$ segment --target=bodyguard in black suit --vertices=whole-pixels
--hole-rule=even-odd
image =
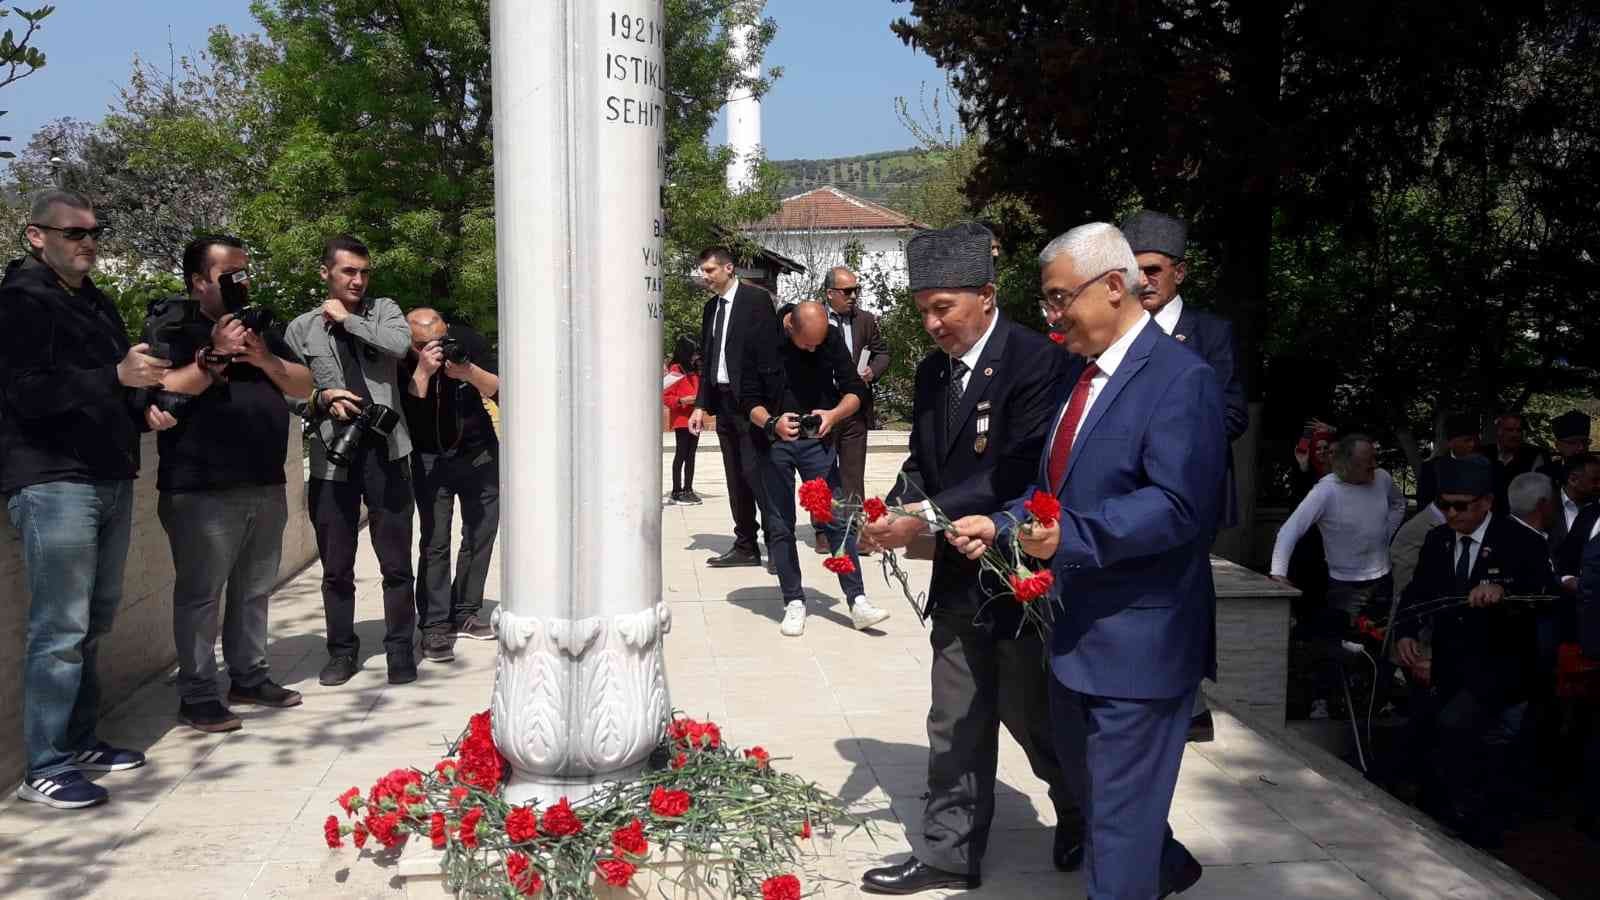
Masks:
[[[1447,523],[1429,532],[1420,551],[1415,577],[1405,590],[1393,630],[1399,660],[1429,685],[1429,701],[1439,737],[1437,768],[1445,816],[1471,840],[1492,845],[1499,837],[1507,810],[1506,789],[1513,785],[1505,764],[1521,731],[1529,700],[1540,680],[1535,608],[1504,600],[1509,595],[1550,595],[1556,584],[1544,541],[1535,531],[1506,517],[1492,516],[1493,478],[1489,461],[1483,457],[1439,458],[1437,503],[1444,512]],[[1431,666],[1423,667],[1418,638],[1426,624],[1433,626]],[[1467,597],[1465,604],[1447,604],[1451,597]]]
[[[747,347],[774,345],[781,336],[771,296],[761,288],[739,282],[730,250],[715,246],[700,253],[700,270],[712,294],[703,308],[701,343],[705,363],[694,411],[689,420],[690,432],[700,434],[705,415],[714,415],[734,523],[735,543],[729,551],[707,561],[711,567],[761,566],[761,556],[757,543],[757,510],[766,518],[764,491],[757,470],[761,458],[753,444],[749,422],[740,410],[739,398]]]
[[[1073,870],[1081,863],[1082,817],[1070,795],[1052,745],[1047,686],[1040,636],[1023,624],[1011,598],[988,602],[977,563],[968,561],[942,539],[937,541],[928,600],[933,654],[929,719],[929,792],[918,853],[904,864],[867,871],[862,881],[869,892],[904,894],[934,888],[977,888],[993,815],[999,729],[1002,723],[1023,748],[1036,775],[1048,783],[1058,819],[1054,856],[1057,867]],[[911,286],[925,328],[940,348],[921,361],[916,376],[910,455],[903,466],[901,485],[887,497],[891,504],[914,504],[926,497],[950,519],[994,510],[1021,492],[1031,480],[1056,411],[1054,398],[1067,356],[1041,335],[1010,322],[996,307],[990,233],[980,226],[968,224],[915,236],[906,247]],[[929,528],[919,519],[887,517],[867,527],[865,540],[885,548],[902,547]]]

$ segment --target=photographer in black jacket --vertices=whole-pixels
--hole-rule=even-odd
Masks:
[[[437,662],[452,661],[455,637],[491,641],[494,631],[480,616],[488,570],[498,529],[499,445],[483,398],[497,399],[499,390],[496,362],[487,342],[475,331],[459,323],[447,325],[434,309],[419,308],[407,313],[414,351],[401,364],[404,415],[413,441],[413,486],[420,519],[417,606],[424,659]],[[459,497],[464,530],[452,582],[450,567],[451,530],[455,504]]]
[[[173,376],[204,382],[197,396],[174,405],[179,424],[159,436],[158,512],[171,547],[175,570],[173,628],[178,660],[179,720],[203,732],[232,731],[242,723],[219,698],[215,649],[221,616],[223,652],[230,678],[227,702],[285,708],[300,704],[302,696],[271,681],[267,660],[268,598],[277,580],[287,513],[285,468],[290,430],[289,397],[305,398],[313,386],[310,372],[274,328],[248,305],[248,254],[237,237],[208,235],[189,242],[183,253],[183,275],[188,294],[152,303],[145,325],[146,341],[165,350],[179,367]]]
[[[144,765],[143,753],[109,746],[96,737],[100,698],[97,662],[98,641],[110,631],[121,597],[132,523],[133,481],[140,468],[140,431],[173,427],[173,416],[143,403],[145,389],[160,386],[170,367],[144,344],[131,347],[116,307],[87,277],[95,265],[101,227],[89,200],[76,192],[49,189],[33,199],[26,231],[29,255],[9,263],[0,286],[0,485],[11,524],[19,530],[30,599],[23,661],[22,726],[27,770],[18,798],[65,810],[105,803],[109,792],[81,774],[129,769]]]

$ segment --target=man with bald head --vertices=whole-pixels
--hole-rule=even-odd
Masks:
[[[826,479],[836,495],[841,491],[835,441],[840,424],[859,411],[866,390],[838,330],[830,328],[827,310],[817,302],[803,302],[784,318],[781,341],[747,345],[741,371],[745,373],[740,392],[740,407],[755,428],[754,441],[761,462],[757,469],[767,496],[763,518],[768,531],[768,547],[778,575],[785,604],[781,633],[788,637],[803,635],[807,613],[794,532],[796,519],[794,479]],[[889,616],[866,599],[853,533],[846,541],[842,518],[821,526],[837,556],[850,560],[849,571],[839,574],[839,583],[849,606],[853,626],[861,631],[885,620]]]
[[[456,637],[490,641],[494,631],[480,615],[490,560],[498,530],[499,448],[494,426],[483,401],[498,398],[499,384],[495,355],[482,335],[460,323],[447,324],[437,310],[423,307],[407,313],[413,349],[401,366],[404,411],[415,449],[412,456],[413,488],[420,521],[416,600],[424,660],[451,662]],[[452,582],[450,560],[452,523],[458,498],[464,530]]]

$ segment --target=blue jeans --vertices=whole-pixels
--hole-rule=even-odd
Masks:
[[[833,448],[820,440],[774,441],[762,461],[759,472],[764,484],[768,508],[764,514],[769,554],[777,571],[785,603],[805,599],[794,533],[796,523],[795,474],[803,481],[821,477],[826,478],[836,498],[840,496],[841,484]],[[828,539],[829,546],[837,548],[844,540],[845,553],[855,565],[855,571],[837,577],[848,604],[853,605],[854,599],[865,594],[854,530],[845,542],[843,518],[835,518],[831,524],[819,526]]]
[[[88,483],[56,482],[27,486],[8,496],[8,519],[20,531],[31,603],[27,626],[24,668],[24,741],[29,777],[47,777],[72,769],[72,755],[95,747],[100,692],[96,661],[99,639],[110,631],[120,599],[132,523],[132,481],[105,481]]]

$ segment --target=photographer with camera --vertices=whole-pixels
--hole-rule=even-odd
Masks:
[[[826,309],[815,301],[797,304],[785,321],[781,343],[757,342],[746,347],[742,371],[747,373],[741,387],[740,406],[756,429],[753,436],[762,462],[757,471],[763,480],[768,507],[765,513],[769,551],[776,567],[786,607],[780,631],[787,636],[803,635],[807,613],[795,537],[795,474],[803,480],[825,478],[836,495],[841,491],[834,437],[838,425],[859,411],[867,390],[838,331],[830,328]],[[838,575],[856,629],[863,630],[884,621],[890,615],[867,601],[853,534],[845,541],[843,522],[837,519],[822,526],[833,548],[842,546],[852,570]]]
[[[411,438],[398,412],[403,392],[396,363],[411,351],[411,332],[397,304],[389,298],[365,298],[371,274],[370,252],[359,240],[341,235],[326,242],[320,272],[329,292],[322,307],[297,317],[287,328],[286,341],[308,364],[315,386],[308,401],[296,407],[312,431],[308,506],[323,567],[322,589],[330,659],[319,675],[321,685],[345,684],[359,668],[359,640],[355,632],[355,561],[363,499],[369,512],[370,533],[382,576],[388,681],[395,685],[416,680],[413,627],[416,613],[410,551],[413,502],[409,463]]]
[[[152,302],[145,324],[145,340],[176,367],[163,384],[196,395],[172,406],[178,425],[158,435],[158,515],[170,542],[175,571],[173,629],[178,661],[179,720],[204,733],[236,730],[242,723],[219,697],[215,651],[219,627],[219,599],[226,593],[221,615],[223,652],[230,679],[226,702],[284,708],[301,704],[301,695],[271,681],[267,658],[268,598],[277,580],[287,513],[285,480],[290,418],[289,398],[306,398],[312,389],[312,375],[273,327],[270,310],[249,304],[248,255],[238,237],[198,237],[185,247],[182,262],[187,295]]]
[[[483,398],[497,399],[499,391],[496,361],[484,337],[461,323],[447,325],[435,309],[419,308],[407,313],[413,352],[399,367],[406,388],[402,408],[414,445],[412,464],[414,492],[420,519],[417,608],[424,659],[436,662],[451,662],[455,637],[492,641],[495,632],[480,616],[491,557],[498,528],[499,444]],[[464,529],[452,584],[450,566],[451,529],[457,497],[460,501]]]

